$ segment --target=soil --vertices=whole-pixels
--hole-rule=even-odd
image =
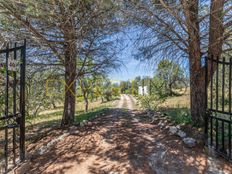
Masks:
[[[189,173],[193,174],[196,173],[231,173],[232,167],[230,163],[219,157],[210,157],[206,155],[202,143],[193,148],[189,148],[185,147],[180,138],[174,135],[170,135],[167,129],[162,129],[158,126],[159,118],[151,124],[149,119],[143,111],[136,110],[136,101],[132,96],[122,95],[120,101],[115,109],[110,109],[100,116],[92,120],[92,124],[83,128],[77,127],[79,133],[74,135],[69,135],[54,145],[42,155],[32,156],[26,173],[31,174],[108,174],[145,174],[156,173],[160,174],[173,173],[182,174]],[[45,145],[65,132],[58,130],[53,130],[38,141],[31,144],[28,148],[29,154],[41,146]]]

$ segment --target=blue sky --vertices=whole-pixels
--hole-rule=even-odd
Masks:
[[[153,72],[152,71],[148,69],[143,67],[144,66],[139,66],[139,61],[133,59],[132,55],[131,57],[126,58],[126,60],[124,60],[124,65],[119,69],[121,70],[111,72],[109,75],[109,78],[112,80],[116,80],[114,81],[120,80],[118,81],[125,80],[131,80],[138,76],[152,76]],[[124,56],[128,55],[130,54],[127,54]]]
[[[109,78],[112,80],[116,81],[120,81],[131,80],[138,76],[152,76],[153,73],[154,75],[154,70],[152,70],[143,64],[139,61],[134,59],[133,55],[135,51],[134,44],[134,42],[138,34],[139,33],[135,30],[129,29],[128,28],[127,33],[122,34],[118,37],[123,37],[123,50],[121,54],[119,56],[119,60],[124,63],[123,64],[120,69],[121,70],[114,71],[109,74]]]
[[[131,54],[130,52],[126,53],[125,54],[125,55],[121,57],[121,61],[122,59],[124,64],[118,71],[114,71],[108,75],[111,80],[118,81],[122,81],[131,80],[138,76],[152,76],[153,72],[153,71],[144,67],[139,65],[139,61],[135,60]]]

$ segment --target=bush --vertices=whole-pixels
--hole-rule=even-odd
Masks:
[[[106,90],[104,93],[104,98],[107,100],[105,101],[110,101],[112,98],[112,91],[110,90]]]
[[[120,89],[115,87],[113,87],[112,90],[112,95],[116,97],[120,96]]]
[[[162,97],[155,95],[147,95],[145,96],[139,96],[138,99],[139,102],[141,107],[144,109],[150,109],[154,110],[158,108],[159,105],[163,103],[166,99],[166,97]]]
[[[165,111],[164,112],[171,120],[177,124],[183,124],[181,123],[190,124],[192,123],[191,115],[190,112],[188,108],[172,108],[168,109]]]

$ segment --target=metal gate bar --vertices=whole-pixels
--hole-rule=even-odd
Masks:
[[[209,146],[215,149],[215,151],[227,159],[232,161],[231,146],[231,139],[232,141],[231,132],[232,116],[231,107],[232,102],[231,97],[232,63],[232,58],[226,60],[224,56],[220,61],[218,56],[215,60],[213,56],[206,59],[205,64],[206,62],[206,82],[205,80],[206,88],[206,121],[205,125],[206,143]],[[208,98],[208,93],[209,95],[209,101]]]
[[[20,61],[22,61],[20,65],[21,72],[20,79],[20,111],[21,115],[20,124],[20,160],[23,161],[25,160],[25,83],[26,65],[26,40],[24,40],[24,44],[23,48],[21,52],[21,56],[22,60]]]
[[[5,109],[4,113],[0,118],[0,123],[2,122],[3,126],[0,127],[0,131],[4,131],[5,134],[4,139],[5,139],[4,144],[4,162],[5,160],[4,169],[5,174],[9,168],[9,159],[12,163],[14,167],[17,162],[17,158],[18,156],[16,151],[17,147],[16,133],[16,129],[19,129],[20,134],[19,137],[19,156],[21,163],[25,158],[25,79],[26,57],[26,39],[23,45],[19,46],[15,43],[13,48],[9,48],[8,44],[5,50],[0,50],[0,55],[5,55],[5,70],[6,68],[5,77]],[[10,86],[9,75],[9,64],[10,54],[13,54],[12,59],[17,60],[17,51],[21,51],[20,58],[19,79],[17,79],[17,75],[16,70],[11,73],[11,78],[13,75],[13,82]],[[13,92],[12,100],[9,101],[9,90]],[[12,158],[8,156],[10,152],[13,154]],[[12,151],[9,151],[9,146],[12,146]],[[19,93],[19,100],[17,100],[17,93]],[[12,133],[12,138],[9,137],[9,133]],[[17,92],[17,87],[19,85],[20,89]],[[12,139],[12,144],[8,141]]]

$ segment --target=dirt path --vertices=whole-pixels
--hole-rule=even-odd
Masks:
[[[135,108],[135,99],[127,95],[122,95],[117,107],[120,108],[127,108],[130,110],[120,109],[111,109],[102,115],[92,120],[91,125],[84,128],[78,127],[79,133],[75,135],[69,135],[55,145],[43,155],[32,158],[30,164],[30,168],[26,173],[33,174],[151,174],[155,173],[160,174],[188,174],[209,173],[207,174],[222,173],[229,174],[232,169],[229,163],[222,161],[217,164],[217,160],[207,157],[203,151],[200,145],[191,149],[184,146],[181,140],[177,137],[168,133],[168,130],[159,128],[159,122],[161,118],[152,124],[148,120],[143,113],[136,112],[132,117],[130,109]],[[49,143],[49,136],[45,140],[41,140],[42,144]]]
[[[123,108],[131,110],[136,109],[136,100],[132,95],[122,94],[119,101],[117,105],[117,108]]]

